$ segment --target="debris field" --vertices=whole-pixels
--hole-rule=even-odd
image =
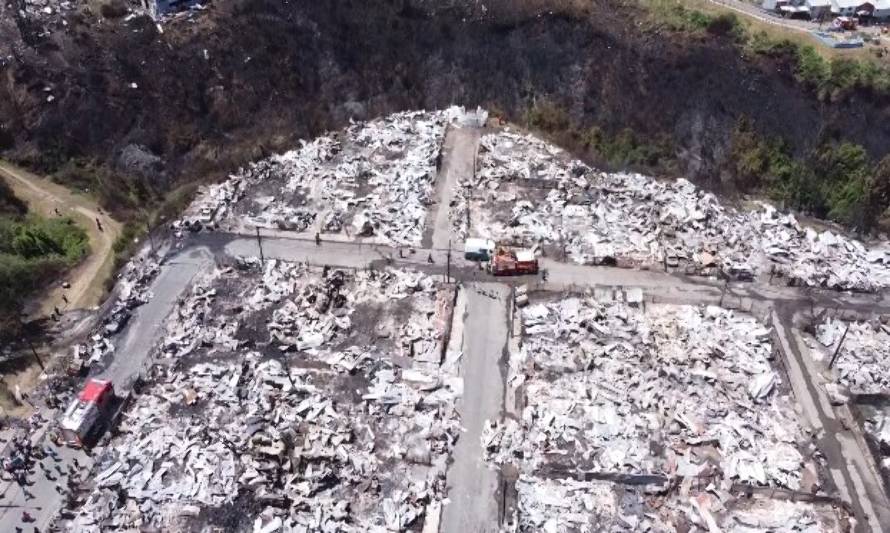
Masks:
[[[165,530],[200,530],[204,527],[261,531],[399,531],[422,526],[427,508],[444,500],[447,460],[460,430],[453,403],[461,390],[461,379],[440,369],[455,293],[423,274],[401,270],[361,271],[322,269],[274,261],[240,260],[237,265],[221,268],[197,282],[168,320],[158,359],[111,440],[98,459],[89,493],[68,528],[76,532],[153,527]]]
[[[890,327],[883,320],[861,321],[846,321],[826,316],[815,328],[815,339],[809,339],[811,350],[819,364],[827,366],[834,360],[828,374],[832,380],[824,385],[835,402],[854,404],[861,425],[878,467],[884,478],[885,489],[890,494]]]
[[[518,390],[520,416],[491,422],[482,439],[492,464],[516,467],[522,477],[518,486],[519,531],[596,531],[597,520],[624,525],[611,530],[675,530],[683,524],[745,523],[743,508],[733,495],[734,486],[768,487],[806,493],[822,488],[822,466],[808,432],[799,423],[794,400],[775,361],[768,328],[750,316],[719,308],[649,304],[646,308],[621,302],[606,302],[585,295],[535,302],[522,310],[522,347],[509,358],[508,384]],[[775,511],[820,515],[829,523],[841,519],[834,511],[804,505],[785,510],[779,502]],[[835,531],[831,526],[808,529],[803,519],[791,531]],[[657,510],[647,509],[650,498],[658,498]],[[549,504],[562,507],[557,515],[547,511]],[[772,506],[771,499],[757,505]],[[565,498],[566,490],[577,496]]]
[[[879,321],[867,322],[863,321],[847,322],[826,316],[824,321],[815,326],[816,342],[811,343],[815,357],[827,366],[836,351],[837,356],[832,367],[836,382],[852,394],[877,394],[890,395],[890,326]]]
[[[446,123],[456,110],[431,113],[407,112],[368,122],[354,124],[344,130],[304,142],[300,148],[255,163],[226,182],[211,189],[192,209],[191,214],[205,224],[212,221],[225,229],[251,229],[255,227],[311,234],[336,235],[346,239],[359,237],[382,244],[419,245],[428,208],[432,198]]]
[[[637,174],[597,172],[559,149],[531,135],[518,133],[507,128],[482,136],[475,182],[461,184],[451,214],[460,235],[480,236],[527,246],[539,244],[578,263],[669,268],[697,274],[720,274],[735,280],[775,274],[785,277],[789,284],[848,290],[873,290],[890,286],[890,256],[886,245],[871,250],[861,243],[825,230],[820,232],[800,224],[793,215],[782,214],[766,203],[749,212],[723,206],[715,195],[700,190],[686,180],[661,181]]]
[[[183,531],[342,532],[438,531],[442,507],[450,503],[445,477],[464,426],[459,352],[446,352],[458,289],[426,273],[406,268],[348,269],[216,254],[216,267],[194,279],[168,318],[150,366],[113,431],[97,450],[95,466],[61,527],[80,532],[143,530]],[[624,301],[612,300],[601,289],[585,293],[527,292],[522,293],[517,344],[503,359],[508,393],[503,417],[486,421],[482,431],[483,461],[506,481],[504,531],[543,532],[645,531],[808,532],[849,531],[848,513],[830,495],[836,491],[812,430],[803,425],[768,324],[747,314],[718,307],[648,303],[639,287],[623,287]],[[542,140],[504,128],[482,135],[475,175],[458,182],[448,205],[435,197],[443,143],[449,127],[483,127],[488,115],[452,110],[402,113],[352,125],[256,163],[203,191],[174,226],[180,236],[206,228],[236,235],[290,236],[418,247],[434,209],[447,209],[453,236],[490,239],[581,264],[653,268],[734,279],[780,279],[779,283],[870,292],[890,285],[890,254],[828,231],[816,231],[763,203],[751,212],[729,207],[685,180],[661,181],[635,174],[598,172]],[[139,257],[124,270],[118,297],[88,342],[75,348],[71,366],[97,371],[116,357],[113,336],[126,328],[133,309],[152,298],[149,286],[161,267]],[[838,386],[857,393],[885,394],[890,384],[888,331],[883,324],[857,323],[851,326],[835,367]],[[889,449],[890,416],[877,410],[866,413],[864,426],[872,441]],[[815,328],[821,354],[830,354],[847,325],[829,320]]]

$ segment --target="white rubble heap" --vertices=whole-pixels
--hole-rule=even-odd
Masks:
[[[652,485],[644,486],[623,485],[602,481],[578,481],[571,479],[541,479],[522,475],[516,484],[520,520],[517,530],[548,533],[569,532],[627,532],[638,531],[656,533],[715,530],[709,528],[713,523],[724,533],[750,533],[766,531],[773,533],[806,532],[810,533],[843,531],[841,518],[829,508],[808,503],[755,498],[745,501],[728,501],[730,505],[725,505],[718,491],[703,492],[665,498]]]
[[[890,326],[879,322],[846,322],[827,317],[824,322],[816,326],[816,337],[819,344],[811,343],[815,349],[813,353],[827,365],[841,340],[845,339],[833,367],[838,383],[851,392],[857,394],[890,394]],[[845,338],[843,332],[849,327]]]
[[[179,531],[202,513],[250,503],[252,509],[262,509],[255,517],[245,508],[232,511],[257,531],[336,532],[400,532],[423,522],[427,505],[439,505],[444,498],[447,463],[460,430],[454,404],[461,379],[440,369],[429,352],[442,353],[444,316],[443,294],[430,277],[411,271],[328,271],[269,260],[260,274],[257,261],[245,260],[239,270],[222,269],[197,282],[167,324],[167,332],[153,376],[125,413],[119,432],[99,458],[93,479],[95,486],[69,529],[79,532],[150,527]],[[377,323],[369,343],[344,346],[358,332],[351,320],[368,321],[361,309],[374,306],[398,306],[405,320]],[[239,328],[268,316],[268,332],[263,324],[253,347],[238,338]],[[255,272],[247,282],[243,269]]]
[[[890,248],[867,249],[863,244],[828,231],[819,232],[799,224],[793,215],[782,215],[766,203],[751,211],[740,211],[722,206],[714,195],[700,190],[683,178],[669,183],[637,174],[596,172],[580,161],[572,160],[564,151],[530,135],[523,135],[508,130],[483,136],[476,182],[462,185],[451,213],[461,235],[468,234],[466,211],[472,212],[471,232],[498,240],[528,245],[539,243],[562,247],[575,262],[593,264],[613,262],[626,265],[684,266],[708,275],[718,269],[733,278],[746,278],[774,271],[796,284],[838,289],[871,290],[890,286]]]
[[[341,132],[332,133],[303,143],[300,148],[257,162],[231,179],[232,184],[224,191],[217,190],[201,198],[196,212],[217,213],[212,217],[224,228],[247,226],[299,232],[345,233],[349,236],[365,237],[372,241],[387,244],[419,245],[428,206],[432,201],[437,165],[447,121],[454,116],[454,110],[436,112],[406,112],[367,122],[355,123]]]
[[[228,216],[231,205],[243,196],[246,186],[246,180],[241,175],[230,175],[226,181],[204,187],[183,215],[181,220],[173,223],[175,228],[183,227],[194,230],[198,230],[205,226],[211,225],[216,220],[220,220]]]
[[[864,431],[871,440],[874,447],[875,458],[884,477],[885,483],[890,483],[890,401],[885,396],[882,401],[866,403],[861,403],[857,406],[862,417]]]
[[[570,477],[584,471],[598,476],[632,478],[636,483],[651,484],[657,479],[699,480],[727,492],[734,483],[808,491],[819,487],[817,464],[809,458],[814,449],[795,412],[794,400],[784,392],[779,374],[773,367],[769,330],[750,316],[719,308],[650,304],[645,311],[625,303],[596,301],[593,297],[583,296],[532,304],[522,309],[523,345],[509,360],[508,383],[523,393],[525,406],[518,421],[510,418],[490,423],[481,437],[490,462],[515,465],[529,481],[519,494],[521,531],[539,531],[550,517],[536,499],[552,500],[564,508],[557,519],[565,521],[576,512],[589,518],[592,509],[626,525],[609,530],[638,530],[612,509],[598,505],[617,488],[604,487],[568,500],[552,493],[553,478]],[[673,515],[687,518],[698,510],[681,509],[685,500],[672,496]],[[560,523],[544,531],[592,531],[597,529]],[[638,531],[658,530],[662,522],[675,526],[669,513]],[[627,520],[641,520],[639,512]]]

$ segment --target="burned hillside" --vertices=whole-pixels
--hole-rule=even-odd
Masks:
[[[64,18],[17,11],[16,4],[0,5],[0,146],[5,154],[54,173],[74,161],[97,161],[129,184],[129,194],[117,194],[116,207],[171,189],[177,183],[229,171],[257,157],[293,146],[296,140],[347,124],[349,118],[370,118],[398,110],[484,104],[520,121],[533,102],[550,101],[584,127],[594,125],[615,132],[628,128],[648,138],[671,137],[670,151],[684,158],[687,173],[714,186],[721,182],[719,170],[728,163],[728,146],[739,117],[746,116],[763,136],[783,138],[799,155],[827,138],[840,137],[864,145],[875,159],[886,151],[890,135],[881,99],[856,95],[824,107],[812,92],[793,81],[792,68],[783,58],[742,57],[730,38],[710,35],[706,38],[640,29],[642,14],[636,6],[618,1],[586,4],[540,1],[526,11],[501,9],[498,3],[483,11],[476,2],[457,2],[431,9],[429,2],[289,2],[222,0],[202,11],[176,16],[157,24],[147,16],[107,19],[86,5],[65,12]],[[83,172],[61,172],[62,180],[84,180]]]

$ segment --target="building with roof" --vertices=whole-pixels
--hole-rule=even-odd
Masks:
[[[808,9],[810,16],[813,20],[822,20],[829,17],[831,14],[831,0],[805,0],[805,4]]]
[[[872,16],[875,10],[875,6],[870,2],[864,2],[861,0],[831,0],[831,13],[836,16],[848,16],[852,17],[859,16]]]

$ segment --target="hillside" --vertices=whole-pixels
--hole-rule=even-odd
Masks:
[[[481,104],[539,129],[572,130],[563,144],[600,147],[599,156],[618,141],[645,152],[633,161],[687,176],[711,188],[736,189],[739,172],[732,152],[741,120],[758,138],[778,140],[789,156],[806,160],[818,146],[843,140],[862,146],[869,161],[880,159],[890,145],[886,98],[858,88],[825,99],[795,76],[793,57],[787,53],[753,55],[741,49],[730,31],[718,26],[699,33],[660,27],[635,3],[546,1],[511,3],[397,1],[303,2],[221,0],[200,13],[174,18],[160,27],[147,17],[108,18],[86,8],[68,15],[66,27],[52,22],[48,34],[39,16],[23,17],[0,5],[0,123],[0,145],[6,155],[72,185],[95,191],[109,208],[120,211],[157,200],[176,185],[193,180],[215,179],[253,159],[293,145],[296,140],[344,124],[351,118],[368,118],[403,109]]]

